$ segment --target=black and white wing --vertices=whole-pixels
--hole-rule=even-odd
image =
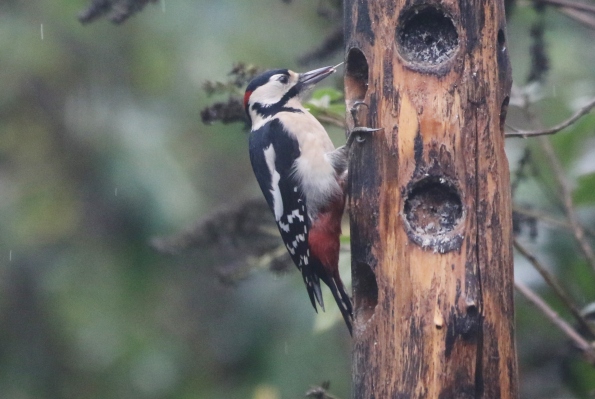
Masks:
[[[324,309],[318,273],[311,261],[308,243],[308,234],[311,224],[308,216],[306,200],[299,186],[299,182],[293,173],[295,160],[300,156],[300,149],[297,140],[286,132],[278,120],[274,119],[250,133],[250,141],[249,146],[251,163],[258,182],[268,204],[273,213],[284,243],[294,262],[302,274],[310,299],[316,311],[315,298]]]

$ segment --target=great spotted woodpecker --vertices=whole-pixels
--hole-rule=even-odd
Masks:
[[[317,310],[316,301],[325,310],[320,285],[320,279],[329,287],[351,334],[353,317],[352,304],[340,277],[338,269],[341,227],[341,220],[345,203],[345,191],[348,150],[352,138],[348,138],[348,144],[336,150],[322,124],[301,104],[301,98],[308,88],[335,72],[335,67],[325,67],[301,74],[285,69],[267,71],[253,79],[247,87],[244,98],[244,106],[252,124],[249,140],[250,159],[257,180],[269,206],[274,214],[282,239],[294,262],[302,274],[312,306]]]

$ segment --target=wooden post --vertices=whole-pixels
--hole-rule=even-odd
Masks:
[[[507,50],[503,0],[345,0],[346,73],[345,78],[347,107],[354,109],[347,125],[378,127],[384,130],[360,137],[354,144],[350,164],[350,195],[352,262],[355,315],[353,362],[353,399],[431,398],[518,398],[514,329],[511,202],[508,165],[504,150],[503,131],[511,84],[511,73]]]

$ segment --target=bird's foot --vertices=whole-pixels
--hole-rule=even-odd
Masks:
[[[355,126],[359,125],[359,116],[358,111],[361,106],[365,106],[369,111],[369,105],[366,103],[362,101],[355,101],[350,109],[350,113]]]
[[[356,127],[350,131],[347,140],[346,147],[350,148],[354,140],[359,143],[365,142],[366,136],[372,133],[382,130],[384,128],[372,128],[360,126],[361,127]]]
[[[356,101],[350,109],[350,113],[355,127],[349,132],[346,145],[347,148],[350,148],[354,140],[359,143],[363,143],[366,139],[365,135],[366,136],[371,133],[381,130],[383,128],[372,128],[360,126],[360,120],[359,109],[363,106],[369,110],[369,105],[362,101]]]

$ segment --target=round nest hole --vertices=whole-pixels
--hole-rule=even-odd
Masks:
[[[428,7],[420,9],[418,8],[404,11],[399,21],[399,27],[396,32],[400,55],[406,60],[415,63],[430,66],[439,65],[450,59],[454,54],[458,48],[458,34],[451,18],[444,13],[446,12],[434,7]]]
[[[414,184],[406,200],[404,209],[406,218],[414,234],[428,236],[434,236],[441,235],[453,230],[459,222],[463,214],[463,208],[460,196],[456,188],[448,184],[444,178],[431,177],[422,180]]]

